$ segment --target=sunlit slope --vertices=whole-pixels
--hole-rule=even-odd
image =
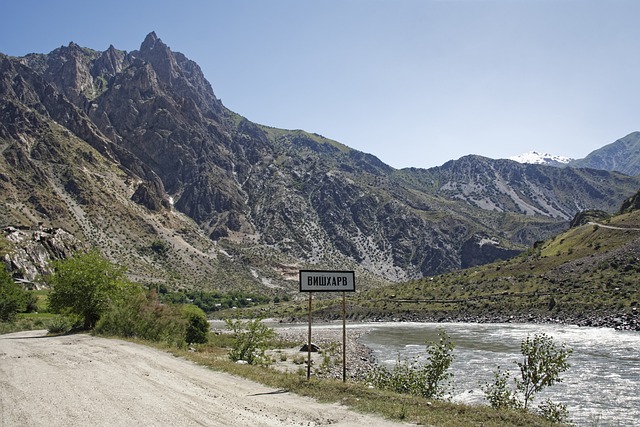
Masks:
[[[551,320],[574,321],[583,324],[609,324],[624,323],[626,318],[635,316],[640,294],[640,211],[633,211],[594,222],[588,220],[549,240],[537,244],[525,253],[513,259],[379,289],[372,293],[362,293],[353,310],[363,316],[372,317],[425,320],[526,320],[547,321]]]

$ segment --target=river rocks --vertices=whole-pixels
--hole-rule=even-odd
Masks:
[[[318,347],[319,351],[312,355],[312,376],[327,378],[342,379],[342,327],[336,326],[331,328],[324,327],[312,330],[312,341]],[[359,338],[369,330],[360,328],[353,329],[347,327],[346,342],[346,377],[350,379],[361,379],[365,377],[367,372],[374,366],[375,360],[370,349],[359,342]],[[290,353],[286,357],[296,357],[304,362],[296,368],[290,364],[291,360],[283,361],[276,358],[275,365],[285,365],[294,369],[306,368],[306,343],[308,339],[308,328],[291,327],[293,328],[275,328],[275,330],[282,339],[289,342],[298,343],[296,350],[304,343],[305,351],[297,351],[297,356]]]

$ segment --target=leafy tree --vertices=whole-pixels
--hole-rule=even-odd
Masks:
[[[427,363],[419,363],[416,358],[412,362],[400,361],[390,370],[382,366],[377,366],[369,373],[367,380],[377,387],[401,393],[411,394],[428,398],[442,398],[450,384],[454,374],[449,372],[449,368],[454,359],[453,352],[455,345],[444,330],[439,330],[439,340],[436,342],[426,341]]]
[[[259,318],[244,321],[240,319],[226,319],[225,322],[227,326],[233,333],[235,341],[229,356],[232,361],[244,360],[249,364],[268,364],[269,360],[265,355],[268,341],[275,337],[275,331],[263,323]]]
[[[568,369],[571,365],[566,361],[572,352],[564,343],[559,346],[555,345],[553,338],[543,333],[541,334],[536,334],[532,340],[529,336],[521,342],[521,352],[524,357],[524,361],[516,363],[520,369],[520,378],[515,378],[516,389],[522,393],[524,410],[528,408],[528,404],[532,401],[536,393],[549,386],[563,381],[560,375]]]
[[[208,342],[208,336],[210,327],[206,315],[201,309],[194,305],[185,305],[182,309],[182,313],[187,319],[185,339],[188,344],[194,343],[198,343],[200,344]]]
[[[128,284],[125,278],[125,271],[123,267],[113,265],[108,260],[101,256],[98,250],[94,249],[86,253],[78,253],[70,259],[53,261],[54,273],[47,278],[48,284],[52,287],[49,296],[49,307],[51,311],[78,316],[82,319],[84,329],[92,329],[100,317],[109,307],[110,302],[121,297],[124,289]]]
[[[29,300],[29,296],[28,292],[24,290],[17,284],[13,280],[11,276],[6,270],[4,264],[0,264],[0,321],[13,321],[18,311],[24,311]]]
[[[511,373],[502,371],[498,368],[494,375],[494,382],[484,384],[483,389],[485,396],[491,406],[497,409],[528,409],[536,394],[543,389],[562,381],[561,374],[569,369],[570,365],[567,361],[572,352],[565,344],[557,345],[551,336],[541,333],[525,339],[521,342],[521,352],[524,357],[522,361],[515,361],[520,371],[519,377],[514,377],[515,390],[506,385]],[[548,400],[539,406],[539,412],[545,417],[554,421],[563,421],[567,415],[566,406],[562,404],[557,404]]]

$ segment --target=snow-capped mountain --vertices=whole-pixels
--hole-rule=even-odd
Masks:
[[[540,153],[535,151],[531,151],[531,152],[509,157],[509,159],[520,163],[535,164],[554,166],[564,166],[574,160],[570,158],[562,156],[547,154],[549,153]]]

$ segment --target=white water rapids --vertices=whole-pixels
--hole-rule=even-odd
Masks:
[[[528,336],[543,332],[549,335],[558,343],[565,343],[574,350],[569,359],[571,366],[561,377],[565,380],[536,395],[534,405],[548,398],[555,402],[566,404],[572,422],[580,426],[640,426],[640,332],[623,332],[605,328],[589,328],[560,325],[439,323],[374,323],[352,327],[364,326],[373,330],[361,338],[361,342],[372,349],[378,362],[390,365],[406,358],[425,357],[425,340],[437,340],[439,328],[444,329],[456,346],[454,352],[455,360],[451,368],[454,375],[453,401],[475,404],[487,404],[479,385],[492,381],[496,367],[512,370],[512,377],[519,372],[514,362],[521,359],[520,342]]]

